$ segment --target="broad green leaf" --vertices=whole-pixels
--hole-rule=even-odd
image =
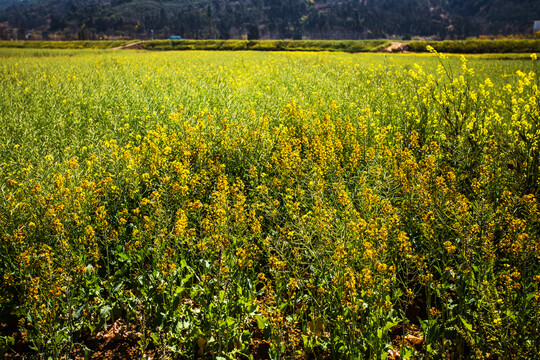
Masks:
[[[463,324],[468,331],[472,331],[473,329],[472,325],[466,321],[466,319],[461,316],[459,316],[460,319]]]

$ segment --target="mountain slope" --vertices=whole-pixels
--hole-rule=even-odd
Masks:
[[[11,27],[29,30],[36,30],[75,36],[82,39],[107,36],[148,37],[153,29],[155,37],[167,37],[174,34],[189,38],[237,38],[245,36],[250,32],[252,37],[273,38],[287,38],[356,39],[395,36],[436,36],[440,38],[462,38],[484,34],[509,34],[530,32],[533,20],[540,19],[540,2],[529,0],[303,0],[99,0],[28,0],[20,1],[0,0],[0,21],[8,21]]]
[[[1,11],[7,8],[16,2],[16,0],[0,0],[0,11]]]

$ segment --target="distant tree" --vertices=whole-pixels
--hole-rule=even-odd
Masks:
[[[53,15],[52,14],[49,29],[51,31],[55,31],[64,29],[67,25],[65,19],[59,16]]]
[[[260,33],[257,25],[252,25],[249,27],[248,34],[248,40],[256,40],[260,39]]]
[[[296,24],[294,28],[293,35],[293,40],[302,40],[302,29],[300,24]]]
[[[0,23],[7,21],[9,27],[37,32],[46,31],[68,31],[71,37],[94,37],[96,33],[134,35],[133,31],[144,31],[155,29],[157,34],[180,33],[189,38],[238,38],[248,33],[249,38],[267,37],[272,38],[358,39],[377,38],[393,35],[405,38],[416,36],[437,36],[442,39],[458,39],[483,34],[487,35],[529,33],[532,22],[540,18],[540,1],[536,0],[332,0],[203,0],[196,1],[177,0],[0,0]],[[81,25],[86,24],[87,31],[81,32]],[[133,27],[140,21],[138,29]]]
[[[208,38],[213,38],[212,33],[212,20],[213,16],[212,9],[211,5],[208,5],[207,9],[208,27]]]
[[[230,38],[230,28],[227,23],[224,20],[220,22],[218,26],[219,34],[219,38],[225,40]]]
[[[167,13],[166,13],[164,8],[161,8],[160,10],[158,27],[161,29],[167,26],[169,21],[168,18]]]

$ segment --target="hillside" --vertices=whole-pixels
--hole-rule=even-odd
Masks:
[[[39,36],[73,38],[84,40],[116,36],[130,38],[151,38],[153,29],[155,38],[165,38],[173,34],[196,39],[208,38],[219,39],[248,37],[253,38],[271,38],[364,39],[395,36],[407,38],[411,36],[432,36],[442,39],[458,39],[485,34],[502,34],[531,33],[533,20],[540,19],[540,2],[532,0],[495,1],[479,0],[472,1],[460,0],[245,0],[162,0],[26,0],[20,1],[0,0],[0,21],[26,35],[30,31],[38,32]]]

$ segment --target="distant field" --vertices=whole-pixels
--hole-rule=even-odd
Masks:
[[[270,51],[333,51],[356,52],[370,52],[379,50],[390,45],[390,41],[384,40],[346,41],[324,41],[320,40],[312,41],[272,40],[251,41],[243,40],[157,40],[153,41],[144,41],[141,47],[147,50],[247,50]],[[138,41],[135,40],[131,41],[0,41],[0,48],[31,48],[54,49],[105,49],[118,47]]]
[[[536,358],[540,347],[540,149],[540,99],[538,61],[515,56],[508,62],[489,56],[445,57],[438,54],[352,54],[341,52],[293,52],[205,51],[169,52],[36,49],[0,49],[0,279],[0,353],[5,358],[102,358],[106,356],[140,359],[143,355],[157,359],[367,359],[426,358]]]
[[[119,41],[0,41],[0,48],[26,48],[49,49],[107,49],[122,46],[134,42],[121,40]]]

